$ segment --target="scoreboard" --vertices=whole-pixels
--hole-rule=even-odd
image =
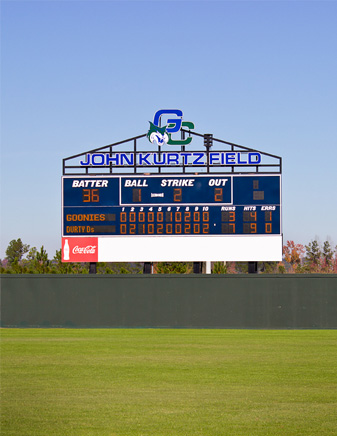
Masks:
[[[282,243],[281,216],[281,174],[211,174],[206,175],[196,174],[175,174],[84,176],[63,176],[62,181],[62,238],[85,237],[97,237],[101,254],[100,260],[146,261],[167,260],[279,260]],[[161,251],[160,258],[156,258],[159,246]]]
[[[63,178],[63,236],[80,235],[103,235],[107,236],[128,235],[219,235],[280,234],[280,175],[260,176],[199,176],[169,176],[150,176],[82,177],[78,178],[68,177]]]

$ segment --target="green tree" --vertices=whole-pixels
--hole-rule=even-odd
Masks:
[[[331,246],[329,242],[327,241],[325,241],[323,245],[322,260],[322,268],[323,272],[332,272],[333,264],[333,256],[334,254]]]
[[[10,264],[9,271],[7,271],[13,274],[21,274],[22,272],[22,267],[19,263],[18,259],[16,257]]]
[[[29,250],[29,245],[25,244],[23,244],[21,239],[19,237],[17,240],[13,239],[9,244],[6,250],[6,258],[11,265],[17,258],[18,263],[22,258]]]
[[[158,274],[183,274],[187,273],[187,264],[183,262],[158,262],[156,266],[156,270]]]
[[[57,274],[89,274],[89,263],[62,262],[62,250],[60,249],[56,251],[52,261],[47,265],[49,265],[48,269],[50,273]],[[101,265],[103,264],[97,264],[97,270]]]
[[[235,262],[235,269],[236,273],[241,274],[247,274],[248,272],[248,262]]]
[[[36,247],[32,247],[29,251],[26,257],[26,259],[30,264],[30,262],[34,262],[36,259],[37,251]]]
[[[68,263],[63,263],[62,260],[62,253],[61,249],[57,250],[56,251],[53,259],[53,263],[55,270],[55,272],[59,274],[69,274],[73,273],[72,264],[73,263],[66,262]]]
[[[283,263],[281,262],[279,262],[278,265],[278,271],[276,271],[280,274],[284,274],[286,273],[286,269]]]
[[[278,272],[279,271],[278,264],[276,261],[272,261],[270,262],[264,262],[262,263],[262,267],[261,272],[267,274],[273,274]]]
[[[36,253],[35,262],[34,260],[36,272],[41,273],[49,273],[50,271],[50,267],[49,269],[50,262],[48,259],[48,255],[43,245],[42,245],[39,252],[38,250]]]
[[[212,273],[215,274],[227,274],[227,267],[226,263],[222,262],[218,261],[220,262],[214,262],[213,267]]]
[[[305,246],[306,250],[305,262],[309,272],[317,272],[320,270],[321,258],[321,250],[317,241],[318,240],[314,240],[307,245]]]

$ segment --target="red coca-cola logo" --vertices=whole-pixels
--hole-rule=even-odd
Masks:
[[[62,239],[62,246],[63,250],[62,261],[65,262],[98,262],[98,237],[68,237]]]
[[[92,245],[86,245],[88,246],[84,247],[75,246],[72,251],[73,254],[95,254],[96,250],[96,246]]]

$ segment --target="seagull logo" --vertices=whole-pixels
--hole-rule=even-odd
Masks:
[[[147,134],[148,140],[152,143],[157,142],[157,145],[160,146],[167,144],[169,140],[169,136],[166,132],[166,127],[168,126],[160,127],[159,127],[154,124],[150,121],[149,120],[150,126],[150,128]]]

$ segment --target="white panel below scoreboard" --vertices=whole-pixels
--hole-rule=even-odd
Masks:
[[[255,235],[243,236],[211,236],[140,236],[104,237],[98,237],[98,262],[164,262],[183,261],[187,262],[210,261],[282,261],[282,235],[254,236]]]

